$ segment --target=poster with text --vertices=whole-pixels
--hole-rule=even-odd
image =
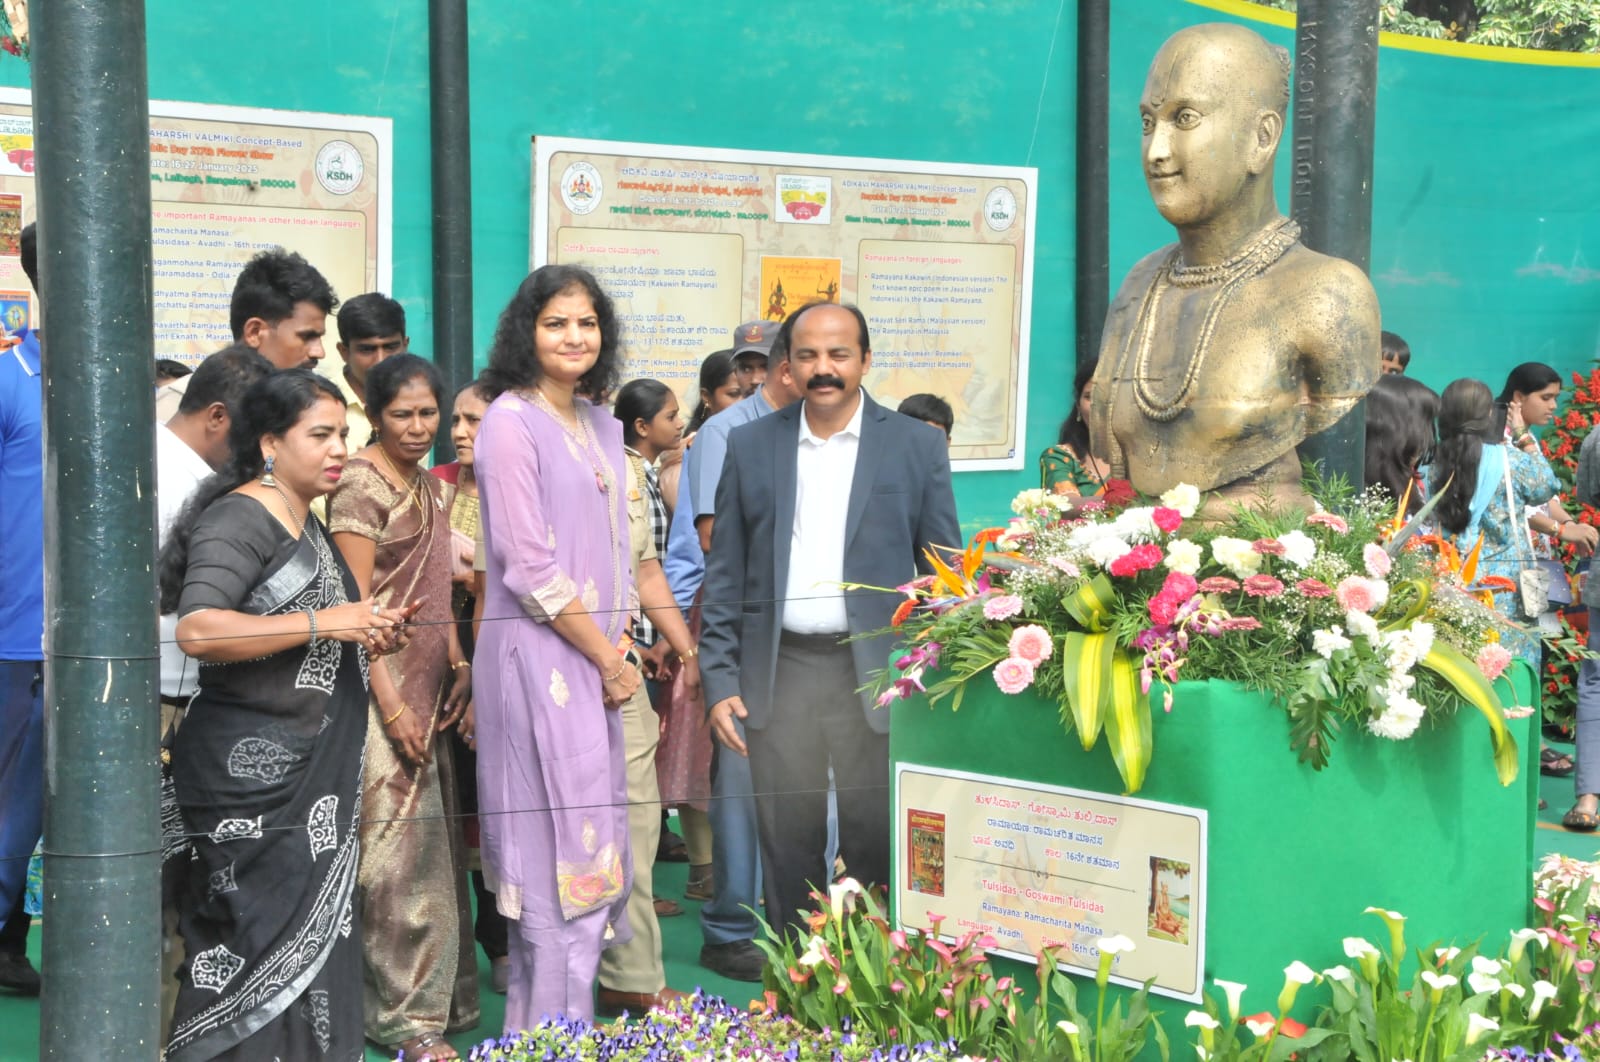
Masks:
[[[536,137],[534,143],[530,264],[574,263],[591,269],[618,305],[629,377],[653,377],[667,383],[692,407],[701,359],[730,345],[735,326],[747,320],[779,320],[812,302],[854,303],[865,313],[871,329],[872,365],[864,383],[877,401],[891,408],[913,393],[930,392],[950,401],[956,418],[950,457],[956,470],[1020,469],[1027,380],[1036,169],[899,161]]]
[[[242,265],[259,251],[278,245],[301,254],[327,278],[341,299],[390,287],[392,127],[390,119],[214,106],[152,100],[150,128],[155,356],[194,363],[231,342],[228,301]],[[29,289],[8,238],[13,212],[23,225],[35,219],[34,138],[29,95],[26,90],[0,89],[0,289]],[[323,371],[337,373],[331,318]]]
[[[1135,987],[1154,977],[1153,992],[1198,1003],[1205,961],[1204,934],[1207,813],[1203,810],[1105,794],[905,764],[897,772],[894,852],[895,908],[901,928],[926,928],[934,917],[943,918],[943,932],[955,937],[974,931],[994,937],[996,953],[1031,963],[1042,946],[1059,947],[1063,967],[1093,978],[1099,959],[1097,939],[1117,935],[1128,937],[1136,948],[1116,956],[1111,979]]]

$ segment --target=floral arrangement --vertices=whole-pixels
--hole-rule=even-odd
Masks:
[[[1124,482],[1112,481],[1101,498],[1087,501],[1031,490],[1015,496],[1010,525],[980,532],[951,564],[930,555],[935,574],[897,588],[907,595],[891,620],[908,649],[880,679],[878,704],[921,694],[959,709],[967,685],[985,676],[1007,695],[1030,690],[1059,703],[1063,727],[1090,750],[1103,732],[1129,793],[1141,788],[1152,753],[1150,697],[1158,685],[1164,710],[1172,712],[1178,679],[1231,679],[1269,693],[1286,708],[1299,757],[1320,770],[1344,725],[1397,742],[1413,735],[1421,723],[1454,712],[1458,697],[1476,707],[1488,722],[1498,777],[1508,785],[1517,773],[1517,751],[1492,684],[1513,659],[1499,643],[1499,618],[1468,591],[1452,549],[1402,523],[1379,493],[1357,495],[1338,483],[1314,483],[1324,509],[1310,513],[1237,510],[1224,521],[1198,522],[1201,492],[1184,484],[1143,505]]]
[[[25,60],[30,57],[29,27],[27,0],[0,0],[0,49]]]
[[[1117,955],[1133,950],[1133,942],[1122,936],[1097,938],[1099,1003],[1092,1019],[1078,1008],[1076,982],[1058,970],[1058,949],[1045,949],[1037,955],[1038,993],[1031,998],[1012,977],[996,977],[985,955],[995,939],[972,930],[958,937],[941,936],[941,919],[931,916],[928,930],[893,930],[876,898],[848,877],[829,887],[828,895],[812,894],[818,908],[808,917],[810,935],[805,941],[784,940],[768,926],[765,939],[757,941],[769,960],[764,974],[766,1010],[790,1016],[815,1033],[847,1026],[870,1042],[881,1044],[943,1044],[976,1057],[1014,1062],[1133,1062],[1154,1034],[1166,1058],[1166,1038],[1149,1008],[1149,984],[1107,1010],[1108,982]]]
[[[603,1059],[618,1062],[693,1062],[732,1059],[766,1062],[948,1062],[962,1057],[952,1044],[884,1045],[845,1024],[838,1029],[809,1030],[777,1014],[741,1011],[721,999],[696,992],[693,996],[651,1011],[642,1021],[595,1026],[583,1021],[546,1020],[532,1030],[475,1045],[466,1057],[472,1062],[586,1062]]]

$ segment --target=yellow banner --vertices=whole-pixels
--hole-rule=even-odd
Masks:
[[[854,303],[864,311],[871,329],[872,365],[865,384],[876,399],[892,408],[911,394],[929,392],[948,400],[956,413],[951,458],[956,469],[1021,468],[1020,433],[1024,421],[1036,170],[1019,167],[972,166],[632,144],[539,137],[534,142],[531,264],[570,263],[590,267],[618,305],[629,376],[658,378],[693,402],[700,362],[708,353],[733,346],[734,329],[744,321],[778,320],[813,301]]]
[[[926,928],[934,917],[944,918],[943,932],[953,937],[975,930],[995,937],[994,953],[1030,962],[1044,945],[1061,947],[1062,968],[1093,978],[1098,962],[1097,939],[1122,934],[1136,946],[1115,958],[1112,980],[1135,987],[1154,977],[1152,992],[1198,1002],[1203,979],[1207,814],[1205,810],[903,763],[897,773],[895,813],[895,912],[902,928]]]

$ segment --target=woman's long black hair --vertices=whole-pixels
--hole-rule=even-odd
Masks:
[[[1508,405],[1518,393],[1531,395],[1553,384],[1561,385],[1562,379],[1557,371],[1545,363],[1525,362],[1514,367],[1508,375],[1502,390],[1496,399],[1496,430],[1503,435],[1508,413]]]
[[[1058,444],[1070,447],[1080,461],[1087,461],[1090,456],[1090,440],[1089,429],[1081,414],[1080,403],[1083,392],[1092,380],[1095,369],[1095,363],[1079,366],[1075,379],[1070,410],[1060,429]]]
[[[1438,418],[1439,434],[1431,469],[1429,494],[1441,498],[1435,511],[1440,527],[1449,534],[1460,534],[1469,524],[1471,502],[1476,487],[1483,446],[1487,442],[1499,443],[1501,437],[1496,434],[1494,399],[1487,385],[1475,379],[1463,378],[1450,383],[1441,395]],[[1439,496],[1448,480],[1450,488]]]
[[[1365,482],[1368,486],[1383,485],[1397,502],[1406,495],[1416,469],[1431,460],[1435,437],[1435,421],[1439,407],[1439,396],[1419,380],[1398,374],[1381,375],[1366,400]],[[1415,513],[1424,502],[1418,491],[1411,491],[1407,512]]]
[[[718,391],[735,372],[736,366],[733,350],[716,350],[702,361],[699,376],[699,389],[701,396],[693,412],[686,430],[686,434],[693,435],[711,415],[710,405],[704,396]]]
[[[216,500],[262,474],[264,464],[259,440],[266,435],[282,436],[290,430],[311,407],[324,397],[346,404],[337,385],[306,368],[272,373],[251,386],[240,402],[238,415],[231,421],[229,434],[230,456],[226,466],[200,484],[175,520],[158,560],[161,612],[176,612],[187,568],[191,533],[201,514]]]
[[[595,364],[578,380],[577,391],[588,396],[612,392],[621,376],[620,324],[612,302],[589,271],[574,265],[544,265],[524,279],[499,318],[489,355],[489,364],[479,378],[495,398],[505,391],[535,386],[542,373],[535,353],[534,334],[538,316],[552,299],[573,289],[582,289],[591,299],[601,332],[601,348]]]

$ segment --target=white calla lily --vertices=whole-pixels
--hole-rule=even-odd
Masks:
[[[1268,1020],[1264,1021],[1246,1018],[1244,1024],[1248,1030],[1259,1039],[1263,1039],[1271,1035],[1276,1025],[1275,1021]]]
[[[1511,962],[1516,963],[1521,961],[1527,947],[1530,943],[1540,948],[1545,947],[1545,937],[1535,929],[1529,928],[1519,928],[1510,934],[1510,946],[1508,956]]]
[[[1503,965],[1499,960],[1482,956],[1475,956],[1471,961],[1472,971],[1477,974],[1492,976],[1502,972]]]
[[[1534,981],[1532,988],[1533,997],[1528,1014],[1530,1020],[1536,1018],[1546,1002],[1555,998],[1557,994],[1556,985],[1546,980],[1541,979]]]
[[[1285,968],[1285,983],[1277,1001],[1279,1014],[1286,1014],[1291,1010],[1298,991],[1300,987],[1312,983],[1316,978],[1316,972],[1302,961],[1296,960]]]
[[[1496,1021],[1476,1013],[1470,1013],[1468,1017],[1468,1023],[1465,1044],[1472,1045],[1482,1038],[1485,1033],[1498,1031],[1501,1025]]]
[[[1482,994],[1489,993],[1496,993],[1503,987],[1499,979],[1490,974],[1475,972],[1467,976],[1467,983],[1474,993]]]
[[[1429,986],[1432,1002],[1437,1003],[1440,996],[1445,989],[1459,984],[1459,980],[1455,975],[1441,974],[1426,970],[1421,973],[1421,979]]]
[[[1234,982],[1215,977],[1213,982],[1217,987],[1222,989],[1226,996],[1230,1022],[1237,1022],[1239,1017],[1241,996],[1248,986],[1243,983]]]
[[[1197,1027],[1214,1030],[1220,1027],[1221,1023],[1204,1011],[1195,1010],[1188,1012],[1185,1018],[1185,1026],[1190,1027]]]
[[[1461,949],[1459,947],[1435,948],[1436,958],[1443,964],[1451,961],[1460,954]]]
[[[1344,952],[1347,957],[1358,960],[1367,957],[1377,957],[1379,953],[1375,946],[1363,938],[1355,937],[1348,937],[1343,939]]]
[[[836,922],[843,922],[847,905],[852,904],[855,898],[865,891],[858,881],[851,877],[846,877],[829,886],[829,899],[832,916]]]
[[[802,966],[815,966],[825,961],[824,951],[825,943],[822,937],[813,935],[808,942],[805,950],[797,961]]]
[[[1339,964],[1322,971],[1322,976],[1341,984],[1348,985],[1353,982],[1353,975],[1351,970],[1343,964]]]
[[[1061,1020],[1056,1023],[1057,1028],[1064,1033],[1070,1036],[1078,1035],[1080,1031],[1078,1026],[1074,1023],[1068,1020]]]

